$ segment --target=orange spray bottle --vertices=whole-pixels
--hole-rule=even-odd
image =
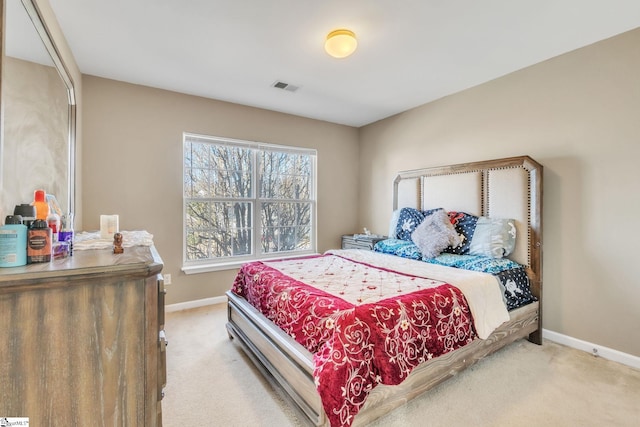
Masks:
[[[36,219],[40,219],[46,221],[49,214],[49,205],[46,200],[46,194],[44,190],[36,190],[34,193],[34,200],[32,204],[36,209]]]

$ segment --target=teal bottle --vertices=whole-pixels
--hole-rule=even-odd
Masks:
[[[0,227],[0,267],[13,267],[26,265],[27,261],[27,228],[22,222],[22,217],[19,215],[8,215],[5,220],[5,224]]]

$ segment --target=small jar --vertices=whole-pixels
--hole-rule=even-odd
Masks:
[[[52,230],[49,228],[46,220],[36,219],[32,224],[27,233],[27,263],[42,263],[51,261],[52,245]]]

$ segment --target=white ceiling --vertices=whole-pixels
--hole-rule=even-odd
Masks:
[[[564,53],[640,26],[640,0],[109,0],[50,0],[82,73],[359,127]],[[344,27],[355,31],[359,41],[358,50],[348,59],[333,59],[323,51],[324,38],[329,31]],[[296,93],[271,87],[277,80],[301,87]]]

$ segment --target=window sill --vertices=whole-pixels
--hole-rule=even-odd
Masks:
[[[286,259],[292,259],[318,255],[320,254],[316,252],[310,252],[308,253],[291,255],[256,259],[251,259],[239,260],[223,263],[198,264],[196,265],[182,265],[181,271],[188,275],[220,271],[231,270],[240,268],[245,263],[256,261],[270,261]]]

